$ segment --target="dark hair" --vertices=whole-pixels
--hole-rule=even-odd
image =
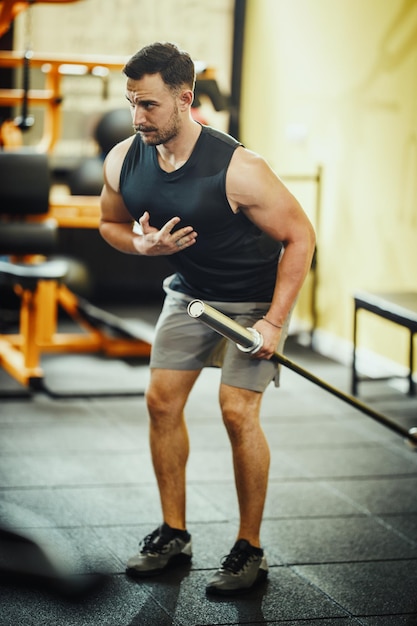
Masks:
[[[165,84],[174,90],[181,88],[184,84],[193,90],[195,83],[195,66],[190,56],[187,52],[180,50],[174,43],[164,43],[156,42],[145,47],[140,50],[131,57],[123,69],[124,74],[129,78],[135,80],[139,80],[146,74],[160,74]]]

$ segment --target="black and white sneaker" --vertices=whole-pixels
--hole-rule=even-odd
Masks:
[[[221,566],[207,585],[206,590],[207,594],[216,594],[227,595],[236,594],[248,590],[260,582],[266,579],[268,572],[268,567],[266,559],[262,549],[253,547],[248,541],[242,539],[236,542],[229,555],[223,558]]]
[[[177,565],[190,562],[192,555],[192,546],[191,535],[186,531],[174,529],[164,523],[145,538],[140,544],[140,552],[128,560],[126,570],[126,574],[132,577],[139,577],[157,574],[163,570],[169,565]]]

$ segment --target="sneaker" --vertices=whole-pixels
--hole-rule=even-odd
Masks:
[[[140,577],[159,573],[169,565],[191,562],[192,554],[192,547],[191,536],[188,532],[175,529],[164,523],[145,538],[140,544],[140,552],[128,560],[126,570],[126,574],[133,577]]]
[[[268,573],[268,565],[262,549],[253,547],[248,541],[242,539],[236,542],[229,555],[224,558],[220,568],[215,574],[206,587],[206,592],[210,594],[219,594],[226,595],[238,593],[247,590],[266,578]]]

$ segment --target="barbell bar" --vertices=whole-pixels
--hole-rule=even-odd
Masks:
[[[255,328],[246,328],[213,307],[199,299],[194,299],[188,304],[187,312],[190,317],[197,319],[236,344],[239,349],[250,354],[254,354],[261,348],[263,340],[262,336]],[[292,361],[276,350],[273,357],[279,363],[347,403],[404,438],[413,449],[417,450],[417,427],[407,430],[390,418],[375,410],[363,402],[333,386]]]

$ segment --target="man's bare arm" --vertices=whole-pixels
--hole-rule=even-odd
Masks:
[[[280,334],[280,329],[272,325],[282,326],[295,301],[311,265],[315,247],[315,233],[310,221],[297,200],[263,159],[257,155],[243,148],[238,148],[233,156],[227,179],[227,194],[233,210],[240,210],[262,230],[274,239],[283,242],[285,249],[280,261],[273,298],[266,317],[272,324],[262,319],[255,325],[263,335],[265,344],[260,356],[271,356]]]

